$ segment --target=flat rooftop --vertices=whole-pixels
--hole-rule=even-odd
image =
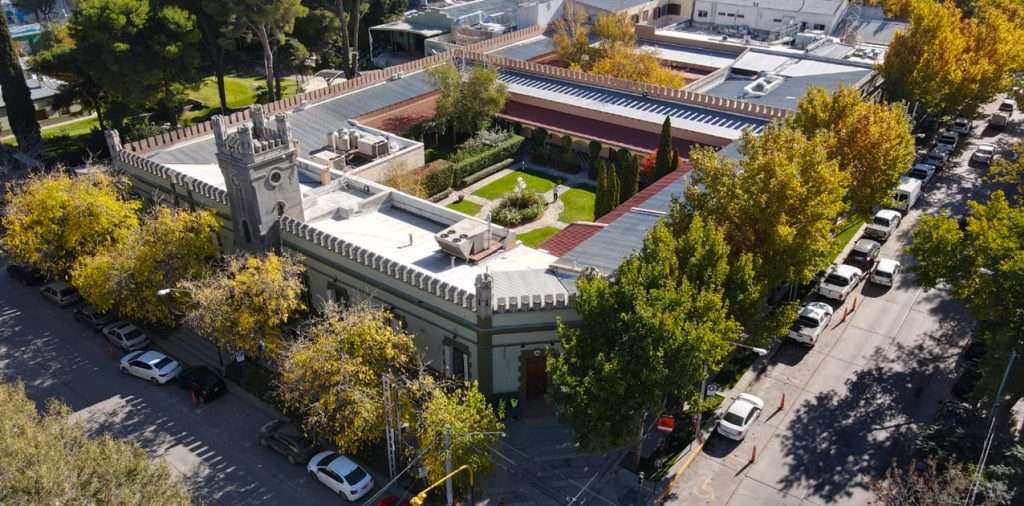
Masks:
[[[639,42],[641,48],[653,52],[661,60],[676,63],[681,65],[717,69],[727,66],[735,60],[738,54],[681,45],[669,44],[646,41]]]
[[[510,92],[589,109],[602,111],[660,125],[666,116],[671,116],[673,127],[699,132],[728,140],[739,138],[744,130],[748,128],[759,134],[767,120],[707,109],[691,105],[672,102],[571,82],[502,70],[498,79],[507,84]]]
[[[492,53],[509,58],[521,60],[525,61],[554,52],[554,45],[551,37],[547,35],[541,35],[525,41],[502,47]]]
[[[310,104],[303,109],[291,111],[289,121],[294,138],[299,142],[299,157],[308,158],[310,153],[325,147],[327,132],[344,127],[347,120],[356,118],[432,91],[435,87],[428,73],[420,71],[395,80],[386,81],[319,102]],[[176,144],[167,148],[147,153],[146,157],[158,162],[172,164],[193,164],[216,163],[216,151],[212,134]]]

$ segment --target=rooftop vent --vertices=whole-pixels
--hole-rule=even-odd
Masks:
[[[755,80],[744,88],[745,94],[760,97],[768,94],[777,88],[783,83],[784,79],[782,76],[771,74],[765,74]]]

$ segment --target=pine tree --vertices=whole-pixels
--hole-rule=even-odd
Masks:
[[[662,126],[656,158],[654,178],[655,180],[659,179],[673,170],[671,161],[672,155],[672,137],[670,117],[666,116]]]
[[[39,124],[35,116],[35,111],[30,94],[7,24],[6,17],[0,15],[0,42],[0,86],[11,128],[16,138],[21,151],[33,157],[38,156],[42,143]]]

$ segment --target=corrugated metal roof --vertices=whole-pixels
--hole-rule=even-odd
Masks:
[[[352,119],[397,103],[432,91],[434,87],[432,80],[427,72],[418,72],[393,81],[388,81],[319,103],[311,105],[304,110],[292,112],[289,116],[289,122],[295,137],[299,142],[300,156],[307,156],[310,152],[324,147],[327,132],[342,127],[345,120]],[[212,135],[199,141],[176,145],[166,150],[151,153],[146,157],[162,163],[216,163],[215,148]]]
[[[596,110],[602,110],[640,120],[661,124],[666,116],[671,116],[673,126],[728,139],[738,138],[744,129],[750,128],[755,132],[761,132],[766,120],[733,114],[675,102],[671,102],[577,83],[546,78],[538,76],[506,71],[500,71],[499,79],[509,85],[510,91]]]

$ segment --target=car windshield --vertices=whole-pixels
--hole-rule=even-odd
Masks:
[[[724,421],[730,424],[738,426],[742,426],[744,421],[743,417],[742,417],[735,413],[731,412],[727,412],[724,417]]]
[[[69,287],[63,289],[58,292],[60,296],[64,297],[72,295],[76,289]]]
[[[914,169],[907,174],[908,176],[913,178],[922,180],[927,178],[927,172],[921,169]]]
[[[873,220],[874,224],[879,225],[884,227],[888,227],[890,224],[889,220],[885,218],[880,216],[876,216]]]
[[[886,278],[891,277],[891,273],[887,271],[882,270],[878,270],[875,272],[876,276]]]
[[[356,466],[351,472],[344,476],[345,481],[350,485],[354,485],[359,483],[366,477],[367,473],[360,467]]]
[[[1014,107],[1012,103],[1005,102],[1001,104],[1000,103],[999,109],[1000,111],[1005,112],[1012,112]]]
[[[837,274],[829,274],[826,278],[826,283],[833,285],[838,286],[844,287],[848,285],[849,281],[844,277]]]
[[[142,333],[138,328],[134,328],[122,334],[127,339],[132,339],[138,337],[142,335]]]
[[[161,370],[174,361],[166,356],[155,363],[153,365],[156,369]]]
[[[902,202],[907,200],[908,196],[908,195],[902,193],[898,193],[894,195],[894,200],[897,202]]]
[[[341,456],[337,453],[332,453],[321,460],[318,465],[320,467],[326,467],[335,460]]]
[[[811,317],[802,315],[798,317],[797,322],[798,324],[809,327],[818,327],[818,321]]]
[[[850,259],[858,262],[862,262],[866,260],[868,256],[866,253],[858,251],[852,251],[849,255]]]

